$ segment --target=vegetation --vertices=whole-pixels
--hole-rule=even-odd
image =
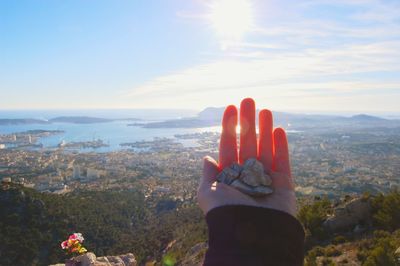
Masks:
[[[298,215],[299,220],[303,223],[307,235],[305,264],[306,266],[323,265],[336,265],[332,258],[342,255],[341,249],[343,245],[350,244],[357,252],[358,263],[364,266],[378,266],[382,265],[393,266],[400,266],[400,258],[395,256],[395,252],[400,246],[400,191],[393,191],[385,195],[381,194],[374,196],[365,194],[361,197],[366,200],[370,197],[372,206],[371,218],[372,226],[363,234],[359,236],[355,236],[350,232],[345,232],[345,235],[337,235],[333,232],[324,231],[322,224],[326,217],[332,210],[332,205],[328,199],[317,199],[311,204],[306,205],[301,208]]]
[[[325,239],[328,235],[324,229],[322,225],[327,216],[332,210],[331,201],[327,198],[316,198],[313,204],[305,205],[299,210],[297,217],[303,225],[306,232],[306,247],[310,247],[316,243],[314,242]]]
[[[207,241],[207,229],[201,212],[195,204],[183,207],[180,202],[168,197],[160,197],[146,200],[143,194],[137,190],[78,191],[64,195],[40,193],[34,190],[20,187],[12,187],[6,190],[0,189],[0,265],[46,265],[63,261],[67,258],[59,244],[70,234],[81,231],[85,237],[85,247],[99,256],[120,254],[132,252],[141,263],[148,260],[165,261],[164,265],[179,263],[195,245]],[[306,230],[307,240],[305,265],[335,265],[337,258],[341,257],[342,262],[348,259],[342,257],[344,246],[352,246],[357,252],[357,261],[363,265],[399,265],[399,261],[395,256],[395,250],[400,247],[400,191],[394,191],[386,195],[370,196],[373,208],[371,215],[372,227],[357,237],[351,232],[337,234],[323,230],[323,222],[333,209],[333,205],[328,198],[316,198],[313,203],[304,205],[297,215]],[[204,254],[204,250],[199,250],[200,257]]]
[[[30,189],[22,188],[13,188],[6,190],[0,190],[0,233],[2,241],[0,243],[0,265],[46,265],[63,261],[67,258],[59,244],[70,234],[74,232],[82,232],[85,237],[85,247],[99,256],[132,252],[140,262],[148,257],[160,259],[163,251],[169,242],[177,238],[183,239],[182,252],[187,250],[197,243],[206,240],[206,227],[199,209],[194,206],[179,210],[171,210],[155,212],[155,208],[149,208],[144,201],[144,197],[139,191],[80,191],[65,195],[43,194]],[[191,230],[195,233],[188,234]]]
[[[375,227],[383,230],[374,230],[372,237],[364,239],[359,244],[357,257],[361,261],[363,266],[375,266],[379,265],[396,266],[400,266],[400,257],[396,257],[395,253],[396,249],[400,247],[400,191],[396,190],[385,195],[381,194],[372,199],[372,204],[373,208],[372,215],[372,220]]]
[[[373,212],[373,220],[375,225],[380,228],[387,230],[392,231],[400,227],[400,191],[393,191],[385,195],[381,194],[377,196],[372,200]]]
[[[396,249],[400,246],[400,229],[392,233],[386,231],[378,230],[374,232],[373,237],[364,239],[359,243],[358,248],[357,258],[361,261],[363,266],[379,266],[377,265],[393,266],[400,265],[399,258],[396,258],[395,253]]]

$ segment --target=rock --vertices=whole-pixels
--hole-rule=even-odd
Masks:
[[[263,172],[264,170],[262,163],[257,160],[254,158],[250,158],[243,164],[243,168],[246,169],[251,169],[255,171],[256,172]]]
[[[272,180],[269,176],[265,174],[263,166],[261,162],[260,162],[255,159],[248,159],[243,166],[243,171],[241,172],[240,179],[245,183],[251,186],[256,187],[260,186],[260,185],[264,186],[268,186],[272,184]]]
[[[109,264],[109,265],[116,266],[125,266],[125,264],[123,260],[118,256],[107,256],[106,259],[108,260]]]
[[[220,182],[230,185],[233,181],[239,177],[242,170],[242,168],[239,164],[235,163],[230,166],[223,169],[221,173],[217,176],[217,180]]]
[[[203,242],[201,242],[192,247],[185,256],[180,265],[183,266],[199,266],[203,265],[204,257],[208,247],[207,243]]]
[[[246,195],[254,196],[258,197],[267,195],[272,193],[273,192],[272,188],[265,186],[263,186],[253,187],[246,184],[240,180],[239,179],[232,182],[231,186],[234,187],[243,193],[248,194]]]
[[[239,164],[235,163],[228,167],[224,168],[221,172],[217,177],[217,181],[234,187],[243,193],[253,196],[259,197],[271,194],[274,190],[269,186],[272,184],[272,180],[264,171],[262,163],[253,158],[249,158],[242,167]]]
[[[400,258],[400,247],[395,251],[395,255],[399,258]]]
[[[133,254],[132,253],[128,253],[123,255],[113,256],[95,257],[97,256],[93,253],[89,252],[75,257],[68,261],[72,264],[69,265],[91,266],[137,266],[137,262]],[[61,265],[65,265],[67,264],[63,264]]]
[[[110,266],[111,264],[108,259],[107,257],[99,257],[98,259],[97,257],[96,266]]]
[[[323,224],[324,227],[332,231],[343,230],[353,228],[361,222],[365,222],[369,220],[371,213],[371,209],[370,200],[361,198],[357,198],[350,201],[343,206],[339,207],[334,210],[334,214],[326,219],[326,220]]]
[[[130,253],[122,255],[114,256],[99,257],[94,265],[95,266],[101,266],[105,265],[116,266],[136,266],[137,264],[137,262],[133,254],[131,253]]]
[[[81,264],[81,266],[90,266],[95,264],[96,260],[96,256],[95,254],[91,252],[88,252],[84,254],[76,257],[75,256],[74,261],[82,263]]]
[[[136,266],[137,264],[136,260],[133,254],[131,253],[127,253],[129,254],[121,255],[120,254],[120,258],[124,261],[125,265],[130,266]]]
[[[367,229],[366,227],[362,226],[359,224],[357,224],[353,230],[353,233],[358,234],[360,234],[366,231]]]

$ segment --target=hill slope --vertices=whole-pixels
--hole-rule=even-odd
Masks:
[[[168,198],[154,199],[150,206],[141,193],[133,190],[115,191],[78,191],[65,195],[45,194],[29,189],[14,186],[8,189],[0,188],[0,233],[2,240],[0,244],[0,265],[46,265],[63,261],[66,257],[59,245],[70,233],[81,232],[85,237],[85,247],[99,256],[121,254],[131,252],[142,263],[148,260],[160,261],[164,258],[175,261],[176,265],[185,265],[192,262],[200,262],[206,250],[207,231],[202,213],[196,205],[184,207],[175,202],[176,208],[171,210],[161,210],[154,207],[173,200]],[[400,247],[400,191],[395,191],[388,194],[369,197],[372,206],[369,222],[357,222],[339,230],[333,231],[324,226],[324,222],[334,209],[341,209],[341,205],[336,206],[327,199],[316,198],[313,202],[302,206],[298,216],[306,231],[306,265],[362,265],[378,265],[397,266],[395,250]]]

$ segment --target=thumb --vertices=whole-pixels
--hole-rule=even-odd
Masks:
[[[205,156],[203,159],[203,177],[201,182],[207,184],[207,183],[211,183],[215,181],[217,176],[219,172],[219,169],[218,164],[213,158],[209,156]]]
[[[197,192],[197,199],[200,207],[203,211],[205,215],[210,208],[212,201],[210,200],[210,196],[208,195],[211,190],[212,185],[215,180],[218,173],[219,173],[219,169],[218,165],[215,160],[211,157],[206,155],[203,159],[203,175],[200,182]]]

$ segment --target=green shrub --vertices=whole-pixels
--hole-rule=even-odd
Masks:
[[[306,230],[310,232],[311,236],[315,237],[318,239],[322,239],[326,238],[327,234],[322,226],[323,221],[327,218],[327,214],[331,212],[331,203],[328,198],[323,198],[322,200],[317,200],[312,204],[303,206],[299,211],[297,216],[300,222],[302,223]]]
[[[373,215],[373,220],[374,224],[380,228],[391,231],[395,230],[400,228],[400,191],[393,191],[386,195],[381,194],[372,199]]]
[[[394,252],[400,245],[400,229],[392,233],[380,230],[376,230],[370,239],[366,239],[361,242],[359,246],[359,250],[357,254],[357,259],[361,262],[363,266],[378,266],[383,265],[392,266],[399,265],[399,263],[396,264],[396,260]]]
[[[330,245],[325,248],[325,256],[330,257],[334,257],[338,256],[342,254],[343,253],[334,246],[335,245]]]
[[[347,238],[343,236],[339,235],[341,236],[336,236],[332,241],[333,244],[338,244],[345,243],[347,240]]]
[[[361,265],[366,266],[379,266],[383,265],[388,266],[396,266],[396,262],[394,256],[392,255],[387,251],[386,251],[384,247],[380,246],[378,246],[371,251],[368,257],[364,263]]]
[[[333,266],[337,265],[333,262],[333,260],[329,258],[323,258],[321,262],[323,266]]]

